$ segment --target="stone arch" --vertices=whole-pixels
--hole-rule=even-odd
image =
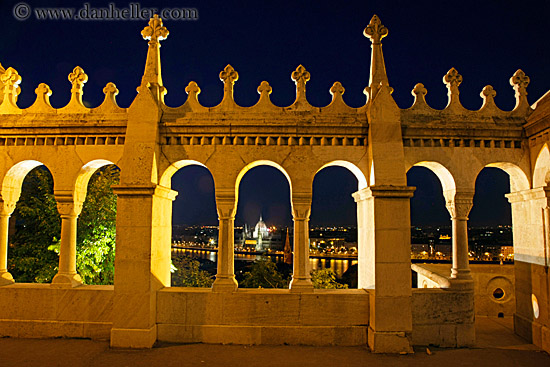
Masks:
[[[101,159],[96,159],[85,164],[81,169],[76,179],[74,191],[74,197],[77,202],[84,202],[87,192],[87,187],[90,179],[95,172],[102,167],[108,165],[115,164],[109,160]]]
[[[335,160],[324,165],[318,169],[315,173],[315,175],[323,169],[330,166],[339,166],[347,169],[354,174],[357,179],[358,183],[358,190],[365,189],[368,185],[366,177],[359,167],[352,163],[347,161],[341,160]]]
[[[536,160],[533,172],[533,188],[540,187],[544,187],[550,180],[550,151],[548,145],[544,144],[539,153]]]
[[[444,192],[451,190],[456,190],[456,185],[455,180],[453,176],[449,170],[439,162],[431,161],[420,161],[412,166],[418,166],[427,168],[433,172],[439,179],[441,183]]]
[[[528,190],[530,186],[528,177],[522,169],[518,166],[512,163],[506,162],[496,162],[485,165],[485,167],[498,168],[502,170],[508,174],[510,179],[510,191],[513,192],[517,191]],[[549,165],[547,169],[550,169],[550,155],[547,156]],[[481,171],[480,169],[476,176],[477,177]],[[547,155],[548,153],[548,149],[546,149]]]
[[[23,181],[28,173],[33,169],[44,164],[38,161],[34,160],[26,160],[18,163],[12,166],[8,171],[4,177],[2,183],[1,192],[2,198],[4,202],[11,202],[16,203],[21,193],[22,185]]]
[[[200,162],[195,160],[180,160],[173,163],[163,172],[159,181],[159,184],[170,189],[171,185],[171,179],[174,174],[180,169],[190,165],[198,165],[206,168],[210,171],[207,166]]]
[[[279,164],[275,162],[268,160],[258,160],[250,163],[245,166],[241,170],[238,174],[235,183],[235,208],[236,208],[238,201],[239,188],[241,180],[247,172],[256,167],[264,165],[273,167],[280,171],[287,178],[289,185],[291,197],[292,195],[292,182],[290,176],[286,170]]]

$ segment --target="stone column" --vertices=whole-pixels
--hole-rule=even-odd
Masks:
[[[232,292],[237,290],[238,286],[234,272],[234,224],[236,209],[235,189],[216,189],[216,202],[219,220],[218,241],[217,273],[215,281],[213,285],[213,291],[220,292]]]
[[[156,318],[157,290],[170,286],[171,235],[171,204],[178,193],[160,185],[140,186],[132,186],[123,184],[112,188],[117,197],[117,222],[114,293],[113,304],[113,324],[110,342],[112,347],[129,348],[150,348],[156,340],[157,334]]]
[[[290,283],[290,287],[291,291],[313,291],[313,285],[310,274],[309,251],[309,220],[311,209],[312,193],[292,193],[292,210],[294,225],[294,236],[293,240],[294,248],[294,258],[292,279]]]
[[[405,186],[378,185],[368,187],[352,194],[358,206],[359,288],[368,288],[370,305],[368,339],[368,345],[372,351],[386,353],[412,353],[411,343],[412,331],[410,237],[410,198],[413,194],[414,188]]]
[[[0,201],[0,286],[12,284],[14,283],[14,279],[7,269],[8,247],[8,239],[9,223],[9,219],[15,208],[16,202]]]
[[[59,256],[59,267],[58,272],[54,277],[52,281],[52,286],[71,287],[76,287],[82,285],[82,280],[76,270],[76,253],[77,231],[77,219],[82,209],[82,202],[76,201],[71,193],[68,195],[55,195],[58,211],[61,217],[61,240]]]
[[[451,215],[452,223],[452,261],[451,278],[462,280],[472,280],[469,267],[468,232],[467,226],[468,215],[473,205],[473,200],[474,192],[470,190],[448,190],[444,192],[446,200],[446,207]]]

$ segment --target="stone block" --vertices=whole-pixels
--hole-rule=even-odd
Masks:
[[[153,327],[145,329],[133,329],[115,328],[111,329],[110,347],[114,348],[151,348],[155,342],[157,337],[157,327],[155,324]]]
[[[410,342],[410,336],[403,332],[377,332],[369,327],[368,332],[368,345],[371,351],[375,353],[414,353]]]

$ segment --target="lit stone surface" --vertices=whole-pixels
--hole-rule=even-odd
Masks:
[[[473,326],[474,304],[479,305],[477,312],[493,312],[479,296],[482,282],[508,288],[507,282],[479,275],[468,265],[467,221],[478,173],[485,167],[498,167],[510,175],[515,252],[515,331],[546,350],[550,350],[548,285],[550,210],[548,205],[550,94],[530,106],[527,99],[528,76],[519,69],[509,80],[515,91],[516,105],[513,111],[502,111],[493,103],[496,92],[490,85],[482,89],[483,108],[473,112],[461,106],[458,89],[464,77],[453,68],[442,78],[448,89],[449,105],[443,110],[432,109],[424,99],[428,91],[420,82],[413,88],[414,104],[401,110],[393,99],[382,50],[382,41],[389,31],[375,15],[363,32],[372,42],[371,67],[365,105],[356,109],[346,105],[342,97],[346,89],[338,81],[329,89],[333,99],[327,107],[313,107],[307,100],[306,82],[315,77],[302,64],[289,73],[296,86],[296,100],[291,106],[273,106],[269,95],[277,92],[264,80],[258,88],[259,100],[253,107],[238,106],[232,96],[240,74],[229,64],[219,73],[225,95],[219,105],[205,108],[199,101],[200,88],[195,81],[186,85],[187,100],[179,107],[165,106],[159,43],[170,33],[156,15],[141,32],[148,42],[145,69],[133,103],[126,109],[116,103],[117,87],[111,82],[104,87],[105,101],[92,109],[81,102],[88,75],[78,65],[68,77],[72,86],[70,102],[58,110],[48,103],[52,90],[44,82],[36,88],[36,102],[25,110],[16,106],[22,78],[13,67],[0,67],[0,154],[1,201],[0,222],[0,334],[9,336],[109,338],[113,347],[148,348],[158,341],[260,344],[365,345],[380,353],[410,353],[414,344],[433,344],[451,347],[475,345]],[[294,225],[294,271],[290,290],[240,290],[234,276],[233,229],[240,181],[246,172],[259,165],[269,165],[281,171],[289,181]],[[309,272],[309,222],[313,179],[318,171],[331,164],[346,167],[358,178],[358,189],[354,196],[358,213],[359,287],[367,289],[331,292],[313,290]],[[172,174],[189,164],[203,164],[213,175],[219,222],[218,275],[212,289],[170,289],[171,211],[176,192],[170,189]],[[59,272],[52,285],[16,284],[7,269],[7,222],[16,205],[26,173],[44,163],[54,177],[54,191],[63,223]],[[100,167],[113,163],[121,168],[121,182],[115,189],[118,199],[116,267],[114,288],[84,286],[75,270],[75,226],[90,176]],[[407,186],[406,172],[415,165],[429,168],[440,178],[453,226],[454,265],[443,272],[425,268],[418,278],[439,289],[411,289],[410,234],[410,199],[415,189]],[[539,299],[540,315],[534,318],[531,301],[533,294]]]

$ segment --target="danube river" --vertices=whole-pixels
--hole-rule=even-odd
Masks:
[[[328,256],[322,257],[316,256],[310,258],[311,269],[332,269],[339,278],[347,271],[350,266],[357,264],[357,259],[352,257],[348,259],[342,258],[335,259]],[[175,255],[186,255],[198,259],[206,259],[215,262],[217,261],[217,253],[218,252],[204,249],[192,249],[184,248],[186,249],[172,247],[172,253]],[[262,257],[261,255],[251,254],[245,254],[236,252],[235,255],[235,261],[254,261]],[[283,256],[279,254],[272,254],[274,255],[269,255],[274,262],[283,262]]]

